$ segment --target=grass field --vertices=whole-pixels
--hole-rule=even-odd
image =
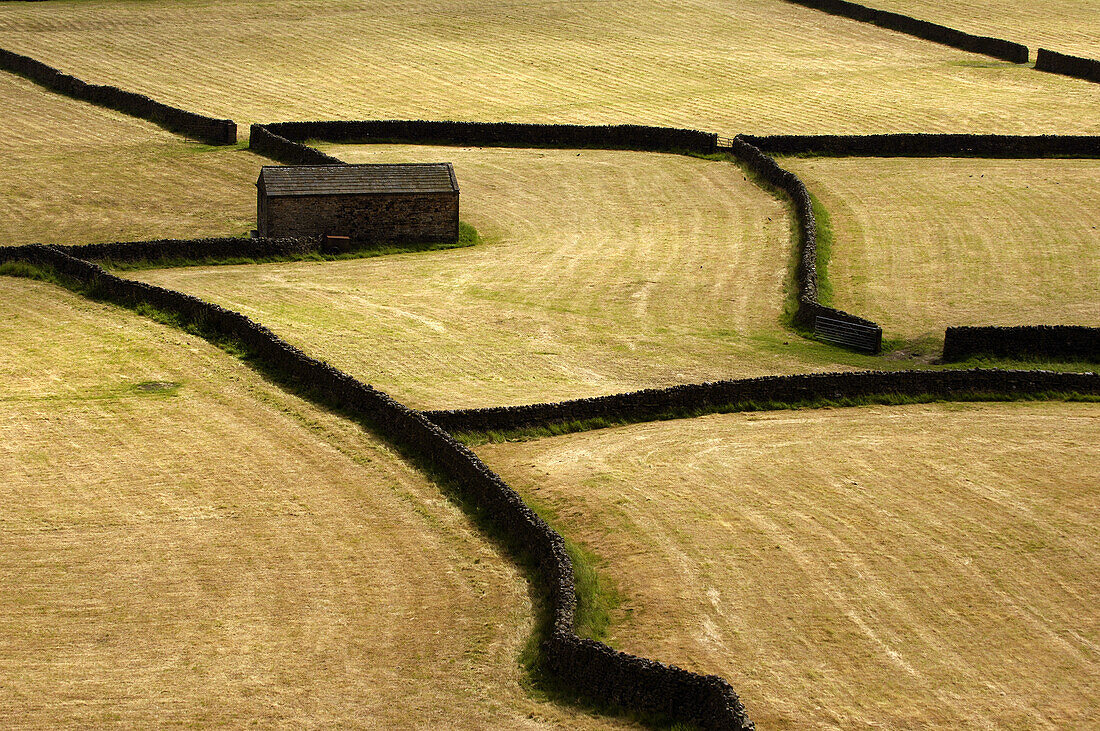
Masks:
[[[786,207],[747,180],[736,165],[678,156],[629,152],[443,148],[396,146],[329,146],[324,148],[351,162],[453,160],[461,190],[462,217],[477,227],[487,242],[474,248],[342,262],[196,268],[135,272],[132,276],[204,297],[257,318],[294,343],[419,408],[517,403],[594,395],[672,383],[804,370],[807,358],[835,351],[784,333],[780,321],[792,242]]]
[[[800,176],[829,212],[835,235],[828,271],[836,306],[877,321],[888,338],[942,340],[944,327],[954,325],[1100,324],[1100,261],[1096,255],[1100,224],[1095,205],[1100,196],[1100,160],[1024,160],[872,158],[792,158],[781,162]]]
[[[1100,10],[1094,0],[1044,0],[1040,3],[1015,0],[878,0],[866,3],[876,8],[907,14],[921,19],[939,23],[974,34],[999,37],[1028,45],[1033,59],[1037,47],[1093,58],[1100,58]]]
[[[1014,402],[1010,404],[949,404],[724,415],[595,431],[530,442],[481,446],[477,451],[507,481],[554,513],[565,534],[599,554],[624,601],[613,617],[609,639],[616,647],[726,677],[741,695],[759,728],[1086,728],[1100,716],[1096,687],[1100,672],[1100,566],[1095,548],[1100,538],[1100,405]]]
[[[607,724],[528,696],[520,685],[519,653],[531,629],[532,611],[523,578],[430,483],[359,428],[283,393],[231,357],[205,343],[121,310],[94,304],[50,285],[1,277],[0,282],[0,501],[0,708],[6,728],[191,726],[340,727],[582,727]]]
[[[210,147],[185,140],[147,122],[49,92],[18,76],[0,72],[0,116],[5,120],[4,163],[0,171],[0,245],[35,243],[70,244],[177,237],[242,235],[255,225],[255,183],[261,165],[271,162],[242,149]]]
[[[425,476],[360,427],[292,396],[205,341],[43,283],[0,276],[0,726],[17,728],[182,726],[507,728],[624,726],[532,692],[520,664],[536,615],[524,576]],[[1085,728],[1100,718],[1100,528],[1100,403],[928,404],[724,415],[477,447],[479,454],[584,549],[620,597],[607,639],[618,648],[729,679],[760,728]],[[843,353],[784,328],[794,252],[789,209],[728,162],[639,152],[322,144],[346,162],[453,161],[462,191],[462,216],[484,239],[471,248],[333,261],[132,271],[123,275],[182,290],[244,313],[304,349],[418,409],[519,404],[734,377],[928,364],[948,324],[1100,324],[1099,160],[786,159],[832,216],[831,304],[878,321],[897,347],[890,359]],[[49,3],[0,3],[0,45],[79,76],[239,123],[301,119],[409,118],[675,125],[723,133],[999,132],[1100,134],[1097,85],[993,60],[777,0],[224,0],[54,0]],[[239,235],[255,226],[255,181],[264,159],[241,148],[194,144],[149,123],[53,94],[1,71],[0,246]],[[1001,0],[866,1],[967,30],[1100,58],[1100,17],[1086,0],[1029,5]]]
[[[747,0],[734,4],[718,0],[563,2],[554,0],[391,0],[384,2],[312,0],[244,0],[60,1],[49,3],[4,3],[0,10],[0,46],[28,54],[90,81],[115,84],[185,108],[243,122],[299,119],[426,118],[593,123],[646,123],[702,128],[723,133],[997,132],[1012,133],[1100,133],[1095,85],[1007,64],[776,0]]]

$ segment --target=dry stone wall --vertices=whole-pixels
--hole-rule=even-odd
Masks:
[[[173,132],[213,145],[228,145],[236,143],[236,125],[232,120],[212,118],[157,102],[149,97],[110,86],[90,84],[29,57],[0,48],[0,69],[21,75],[55,92],[153,122]]]
[[[1037,53],[1035,69],[1074,77],[1095,82],[1100,82],[1100,61],[1092,59],[1059,53],[1048,49],[1040,48]]]
[[[1079,326],[1040,326],[998,327],[950,327],[946,330],[943,357],[944,362],[957,362],[973,357],[988,357],[1021,359],[1038,358],[1100,362],[1100,328]]]
[[[591,126],[587,125],[465,122],[410,120],[365,120],[361,121],[334,121],[290,122],[259,125],[268,134],[260,136],[261,146],[270,146],[288,157],[299,155],[307,158],[310,153],[294,151],[270,139],[276,137],[289,142],[301,142],[312,139],[321,139],[332,142],[429,144],[569,148],[627,149],[633,150],[708,153],[716,151],[717,134],[692,130],[634,125]]]
[[[277,125],[252,124],[250,128],[249,147],[253,152],[287,165],[341,165],[346,164],[339,159],[308,146],[271,131],[268,127],[273,127]]]
[[[884,157],[891,156],[916,157],[963,157],[1026,158],[1069,157],[1100,158],[1100,136],[1080,135],[1045,135],[1023,136],[983,134],[916,134],[845,135],[739,135],[741,139],[767,153],[785,155],[808,154],[830,156]]]
[[[767,183],[783,191],[792,201],[798,240],[800,244],[799,263],[796,275],[798,290],[795,322],[815,329],[819,317],[855,326],[864,332],[860,349],[875,353],[881,349],[882,330],[875,322],[818,303],[817,272],[817,237],[816,220],[810,195],[802,181],[793,173],[781,167],[775,160],[753,144],[744,135],[737,135],[730,143],[729,151],[756,175]]]
[[[1018,43],[991,37],[973,35],[954,29],[894,12],[879,10],[845,0],[786,0],[793,3],[878,26],[967,51],[981,54],[1018,64],[1027,63],[1029,57],[1027,47]]]
[[[534,566],[548,602],[551,620],[542,648],[545,667],[555,678],[580,696],[693,723],[703,728],[752,730],[753,726],[736,694],[726,681],[714,675],[699,675],[669,665],[615,651],[604,644],[579,638],[573,629],[577,598],[572,565],[563,540],[498,476],[475,455],[421,413],[407,408],[387,395],[288,345],[265,327],[240,314],[183,293],[114,276],[93,263],[77,259],[56,248],[36,245],[0,249],[0,262],[21,261],[48,268],[80,284],[96,297],[127,306],[145,304],[201,326],[204,330],[243,345],[255,360],[282,379],[307,386],[327,403],[366,420],[388,440],[422,461],[428,468],[445,477],[464,498],[472,502],[511,545],[520,545]]]
[[[76,258],[93,261],[120,263],[146,263],[188,261],[281,258],[297,258],[319,253],[329,253],[320,237],[306,238],[248,238],[223,237],[181,240],[177,239],[167,239],[139,242],[122,242],[53,247]]]
[[[812,403],[819,399],[839,400],[901,396],[953,399],[981,396],[1017,397],[1050,393],[1071,393],[1100,395],[1100,373],[1068,373],[1034,370],[971,369],[967,370],[864,371],[765,377],[692,384],[584,399],[509,407],[430,411],[424,414],[434,423],[452,432],[502,432],[593,420],[616,422],[648,421],[689,413],[751,408],[771,402],[782,404]]]

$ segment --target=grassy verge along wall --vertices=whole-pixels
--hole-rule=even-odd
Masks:
[[[913,134],[842,135],[772,135],[764,136],[742,135],[738,137],[767,153],[786,155],[808,154],[830,156],[886,157],[890,156],[929,157],[958,157],[962,156],[1008,158],[1076,157],[1091,158],[1100,157],[1100,136],[1074,135],[1041,135],[1023,136],[980,134]]]
[[[1100,395],[1100,373],[1064,373],[1034,370],[970,369],[966,370],[864,371],[764,377],[684,385],[561,402],[475,409],[429,411],[424,414],[434,423],[452,432],[506,432],[524,429],[539,429],[572,422],[622,423],[654,420],[686,414],[753,408],[760,404],[801,404],[823,400],[838,401],[896,397],[962,398],[976,396],[1016,398],[1051,393],[1070,393]]]
[[[1043,358],[1063,360],[1079,360],[1100,362],[1100,328],[1079,326],[1037,326],[991,327],[951,327],[946,329],[943,356],[945,362],[957,362],[973,357],[1011,358],[1016,359]]]
[[[298,350],[249,318],[187,294],[111,275],[100,267],[51,247],[35,245],[0,249],[0,262],[18,262],[50,270],[63,280],[71,281],[90,295],[128,307],[146,306],[174,317],[220,343],[229,343],[244,351],[252,361],[281,380],[307,387],[327,406],[334,406],[371,424],[379,434],[452,484],[464,499],[474,504],[509,545],[521,546],[546,594],[550,620],[542,645],[543,667],[568,689],[581,696],[643,712],[659,714],[707,728],[752,729],[734,689],[722,678],[695,674],[676,667],[618,652],[603,644],[578,637],[573,629],[577,601],[573,568],[562,537],[548,526],[517,494],[469,450],[419,412],[411,410],[385,394]]]
[[[881,349],[881,328],[869,321],[819,304],[817,300],[817,247],[816,224],[809,194],[797,176],[783,169],[766,153],[847,156],[972,156],[1006,158],[1063,157],[1100,158],[1100,136],[1025,136],[946,134],[891,134],[887,135],[783,135],[761,136],[739,135],[731,142],[731,151],[766,181],[786,192],[794,202],[797,226],[802,245],[798,277],[799,293],[796,320],[820,331],[818,317],[854,327],[857,337],[867,333],[878,341],[873,352]],[[944,361],[959,361],[976,354],[1000,357],[1037,357],[1083,359],[1096,359],[1096,347],[1088,332],[1093,328],[1065,328],[1058,326],[1028,326],[1003,328],[949,328],[945,336]]]
[[[227,145],[236,143],[236,124],[231,120],[213,118],[160,103],[145,95],[125,91],[116,87],[90,84],[29,57],[0,49],[0,69],[21,75],[55,92],[153,122],[170,131],[213,145]]]
[[[1087,58],[1064,54],[1044,48],[1038,48],[1035,69],[1079,78],[1095,82],[1100,82],[1100,61]]]
[[[793,3],[878,26],[949,46],[1015,63],[1028,63],[1028,48],[1022,44],[986,36],[977,36],[944,26],[893,12],[879,10],[845,0],[786,0]]]
[[[694,130],[629,125],[601,126],[391,120],[292,122],[252,125],[249,146],[256,152],[290,164],[343,164],[339,160],[304,144],[306,140],[369,143],[444,144],[569,148],[625,149],[684,153],[709,154],[718,150],[718,135]],[[812,328],[822,339],[875,354],[881,350],[882,330],[876,323],[817,303],[817,249],[816,226],[811,198],[802,181],[740,135],[723,147],[769,184],[785,192],[793,202],[800,246],[800,263],[797,274],[799,295],[795,323]]]
[[[882,330],[876,323],[836,309],[819,304],[817,277],[817,229],[811,196],[802,181],[793,173],[781,167],[775,160],[753,144],[745,136],[739,135],[731,141],[728,150],[758,177],[787,194],[793,202],[797,235],[800,246],[799,263],[796,275],[798,292],[795,319],[798,324],[818,330],[818,317],[848,325],[861,333],[854,342],[846,343],[850,347],[875,353],[881,350]]]

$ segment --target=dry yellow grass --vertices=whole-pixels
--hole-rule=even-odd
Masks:
[[[0,169],[0,246],[33,243],[70,244],[177,237],[242,235],[255,225],[255,182],[261,165],[271,162],[241,149],[209,147],[185,140],[154,125],[123,114],[53,94],[20,77],[0,72],[0,117],[6,121],[2,144],[4,164]]]
[[[0,45],[40,59],[91,81],[116,84],[189,109],[245,122],[329,118],[433,118],[592,123],[634,122],[704,128],[724,133],[992,132],[1011,133],[1099,132],[1096,85],[1033,71],[776,0],[711,0],[568,2],[551,0],[401,0],[352,2],[347,0],[164,0],[140,2],[91,0],[78,2],[4,3],[0,9]]]
[[[1100,198],[1100,160],[1041,160],[818,158],[784,160],[828,209],[836,233],[828,271],[837,307],[877,320],[888,337],[942,337],[946,325],[1100,324],[1100,224],[1095,205]]]
[[[1094,0],[1044,0],[1040,3],[1015,0],[869,0],[867,4],[880,9],[903,13],[925,20],[942,24],[978,35],[989,35],[1029,45],[1033,58],[1038,47],[1100,59],[1100,8]]]
[[[487,236],[486,244],[465,249],[330,263],[299,263],[238,267],[205,267],[133,273],[138,278],[194,294],[255,317],[306,350],[396,395],[416,408],[517,403],[594,395],[674,383],[807,369],[805,354],[833,351],[815,344],[782,345],[797,338],[783,332],[780,321],[791,243],[787,208],[746,179],[736,165],[678,156],[629,152],[443,148],[400,146],[325,147],[347,161],[452,160],[462,192],[462,216]]]
[[[476,451],[513,486],[556,511],[559,528],[606,559],[605,574],[615,580],[624,599],[609,632],[614,646],[729,678],[760,728],[1087,728],[1100,719],[1100,563],[1096,547],[1100,541],[1100,404],[1010,404],[931,405],[723,415],[684,421],[644,424],[523,443],[485,445]]]
[[[329,727],[517,727],[607,725],[569,709],[531,699],[522,691],[517,657],[533,622],[524,580],[431,483],[358,428],[280,391],[229,356],[201,341],[120,310],[89,302],[50,285],[0,277],[0,558],[0,712],[5,728],[198,726]],[[163,392],[141,390],[149,382],[180,384]]]

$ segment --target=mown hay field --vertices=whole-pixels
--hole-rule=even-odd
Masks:
[[[786,206],[746,179],[737,165],[676,155],[625,152],[369,145],[324,147],[349,162],[452,160],[461,190],[461,216],[480,230],[486,242],[471,248],[336,262],[133,271],[132,276],[200,296],[256,318],[300,347],[420,408],[507,404],[603,394],[667,384],[835,366],[805,364],[817,354],[826,360],[833,349],[803,342],[783,330],[781,317],[793,243]]]
[[[191,336],[43,283],[0,277],[0,502],[0,708],[6,728],[195,726],[564,727],[607,725],[567,708],[535,700],[522,689],[518,657],[532,627],[532,609],[523,577],[430,482],[358,427],[286,394],[230,356]]]
[[[701,128],[723,133],[997,132],[1002,133],[1100,133],[1095,85],[1008,64],[777,0],[684,0],[656,3],[645,0],[612,0],[596,3],[517,0],[390,0],[386,2],[311,0],[151,0],[90,0],[49,3],[4,3],[0,10],[0,46],[34,57],[90,81],[115,84],[185,108],[244,123],[298,119],[418,118],[590,123],[643,123]]]
[[[1028,45],[1033,59],[1037,48],[1042,47],[1065,53],[1100,59],[1100,10],[1094,0],[1044,0],[1040,3],[1016,0],[875,0],[866,4],[876,8],[905,14],[974,34],[998,37]]]
[[[781,163],[799,175],[828,211],[835,234],[827,272],[836,306],[877,321],[888,338],[942,340],[944,327],[958,325],[1031,325],[1035,324],[1100,325],[1100,259],[1097,255],[1100,224],[1095,201],[1100,200],[1100,160],[1006,160],[931,158],[788,158]]]
[[[477,453],[520,492],[544,506],[564,532],[603,558],[602,574],[616,582],[622,604],[613,614],[608,638],[615,647],[728,678],[760,728],[1086,728],[1100,716],[1096,687],[1100,672],[1100,566],[1095,548],[1100,538],[1100,405],[1010,402],[1006,404],[944,404],[723,415],[629,426],[527,442],[483,445]]]
[[[54,94],[18,76],[0,72],[0,117],[6,121],[2,143],[5,164],[0,168],[0,246],[32,243],[75,244],[162,238],[243,235],[255,225],[255,180],[266,159],[236,147],[221,148],[192,143],[143,120]]]

